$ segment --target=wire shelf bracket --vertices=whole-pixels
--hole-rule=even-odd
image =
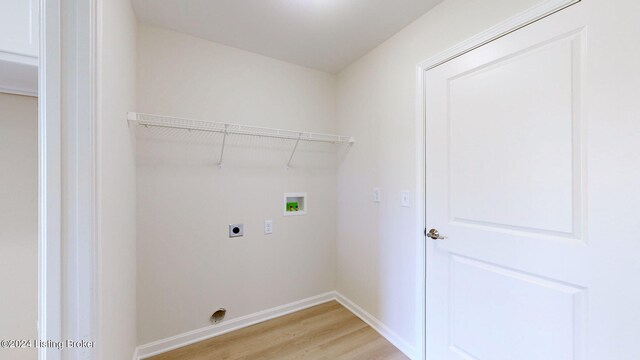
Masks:
[[[220,156],[218,164],[219,168],[222,168],[222,162],[225,148],[227,133],[228,135],[228,127],[225,123],[225,128],[224,132],[223,139],[222,143]]]
[[[288,169],[292,168],[291,167],[291,162],[296,151],[301,138],[304,135],[301,132],[297,139],[294,146],[288,161],[286,167]]]
[[[261,137],[283,139],[295,141],[295,143],[286,165],[287,170],[291,167],[291,163],[301,141],[334,144],[345,144],[351,147],[355,142],[355,138],[348,136],[287,130],[246,125],[199,120],[133,112],[129,112],[126,117],[130,124],[135,124],[141,126],[174,129],[181,129],[189,131],[200,131],[218,133],[223,134],[223,138],[220,156],[218,162],[218,166],[222,168],[224,154],[228,135],[241,135]]]

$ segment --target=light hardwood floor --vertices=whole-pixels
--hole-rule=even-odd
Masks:
[[[335,301],[326,303],[206,340],[150,358],[152,360],[178,360],[253,359],[382,359],[396,360],[407,359],[401,352],[369,326],[345,308]]]

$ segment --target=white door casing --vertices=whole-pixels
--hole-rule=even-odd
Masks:
[[[424,110],[426,125],[426,200],[427,228],[437,228],[445,240],[426,240],[426,359],[554,360],[559,359],[640,359],[640,350],[633,338],[640,334],[640,317],[635,303],[640,303],[640,287],[629,281],[640,267],[630,254],[640,254],[640,241],[636,241],[640,222],[629,216],[614,217],[616,205],[628,210],[632,199],[640,198],[638,187],[623,188],[628,198],[614,196],[591,184],[613,182],[610,191],[640,179],[637,163],[605,149],[620,147],[620,133],[626,150],[640,150],[640,129],[626,117],[638,114],[638,104],[629,97],[624,104],[599,95],[603,78],[627,78],[626,89],[639,94],[640,82],[637,67],[632,75],[612,66],[615,61],[602,61],[603,55],[640,57],[640,51],[611,38],[607,32],[640,32],[640,27],[630,28],[624,21],[601,10],[607,5],[586,0],[424,72]],[[637,5],[630,1],[619,1],[616,11],[629,11]],[[626,105],[611,117],[602,117],[603,109]],[[602,127],[613,126],[618,132],[598,139]],[[608,237],[602,223],[615,226],[618,237]],[[623,169],[620,173],[607,174],[604,168]],[[618,293],[626,294],[622,302]]]
[[[98,81],[99,22],[101,9],[99,1],[69,0],[40,0],[40,46],[38,91],[39,101],[39,233],[38,338],[42,341],[95,341],[95,347],[72,347],[61,350],[55,347],[38,347],[39,360],[96,359],[101,346],[97,326],[99,307],[98,291],[99,253],[98,229],[99,225],[99,160],[98,143],[99,125],[97,111],[99,106]]]

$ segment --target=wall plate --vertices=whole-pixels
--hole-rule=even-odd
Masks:
[[[308,200],[306,192],[300,192],[296,193],[284,193],[283,216],[287,216],[306,215],[308,208]]]
[[[402,191],[401,194],[401,206],[404,207],[410,207],[410,203],[409,196],[410,196],[409,191]]]
[[[229,227],[229,237],[231,238],[235,237],[239,237],[243,236],[243,224],[230,224]]]

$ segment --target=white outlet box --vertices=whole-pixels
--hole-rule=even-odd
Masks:
[[[264,225],[264,233],[267,234],[272,234],[273,230],[273,221],[271,220],[265,220]]]
[[[402,191],[401,194],[401,206],[404,207],[410,207],[409,196],[409,191]]]
[[[301,192],[299,193],[285,193],[284,196],[283,212],[283,216],[289,216],[306,215],[308,207],[308,202],[307,193]]]
[[[376,204],[377,203],[381,202],[381,193],[380,188],[373,188],[373,200]]]

